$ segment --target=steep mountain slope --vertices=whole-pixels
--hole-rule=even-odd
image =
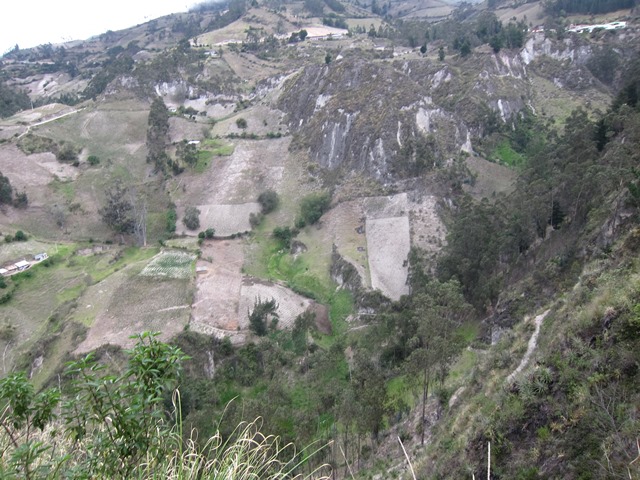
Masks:
[[[118,363],[118,347],[131,347],[130,334],[153,328],[191,354],[183,384],[185,422],[208,435],[212,419],[223,415],[229,424],[261,415],[268,431],[299,442],[334,442],[316,461],[330,463],[337,474],[359,469],[361,477],[400,475],[406,461],[396,444],[400,436],[422,478],[452,478],[480,472],[490,440],[495,478],[596,478],[637,473],[633,444],[637,429],[637,254],[638,30],[632,17],[624,30],[589,33],[527,32],[522,24],[501,25],[481,7],[462,6],[449,20],[436,24],[376,19],[381,26],[364,31],[352,15],[363,7],[348,4],[345,11],[328,1],[316,12],[310,2],[245,7],[234,1],[228,9],[176,15],[77,44],[13,52],[3,59],[3,80],[11,89],[24,88],[35,106],[0,121],[0,170],[10,183],[9,198],[0,200],[3,267],[45,250],[51,258],[3,281],[0,309],[0,339],[4,369],[25,368],[39,385],[53,382],[63,360],[93,350]],[[307,38],[319,13],[332,23],[342,19],[352,31]],[[393,16],[413,6],[391,3]],[[591,420],[599,425],[600,435],[587,432]],[[12,242],[21,230],[27,242]]]

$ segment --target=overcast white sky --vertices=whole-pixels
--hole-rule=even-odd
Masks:
[[[84,39],[112,30],[118,30],[142,23],[157,17],[176,12],[186,11],[191,6],[202,2],[202,0],[108,0],[104,1],[88,0],[3,0],[0,9],[0,55],[18,44],[20,48],[27,48],[46,43],[58,43],[69,40]]]

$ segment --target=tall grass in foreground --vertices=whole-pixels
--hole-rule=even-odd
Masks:
[[[238,425],[232,434],[225,438],[218,431],[199,449],[195,430],[187,439],[183,436],[180,396],[176,389],[181,361],[187,357],[178,349],[158,341],[153,334],[144,333],[129,354],[128,365],[120,375],[108,375],[106,366],[97,362],[92,354],[67,365],[65,388],[50,388],[41,392],[36,391],[23,372],[12,373],[0,380],[0,479],[106,478],[111,479],[214,479],[218,480],[281,479],[301,480],[329,478],[321,473],[328,470],[323,466],[311,470],[308,459],[321,449],[297,451],[291,443],[283,445],[278,437],[261,434],[259,420]],[[165,411],[163,399],[173,390],[173,412]]]
[[[305,458],[316,453],[319,449],[312,452],[303,451],[298,454],[292,444],[281,444],[279,437],[270,435],[266,436],[259,431],[259,419],[252,422],[244,422],[238,425],[232,436],[233,440],[225,442],[218,431],[207,442],[203,448],[198,448],[194,438],[195,432],[192,432],[191,438],[181,443],[172,455],[160,460],[149,458],[147,463],[142,464],[136,472],[136,478],[145,479],[196,479],[241,480],[255,479],[268,480],[292,479],[293,480],[328,479],[327,466],[320,466],[305,474],[295,472],[301,468]]]

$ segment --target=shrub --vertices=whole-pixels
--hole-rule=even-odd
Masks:
[[[17,333],[16,326],[11,323],[5,321],[0,327],[0,340],[7,342],[12,341],[15,337]]]
[[[206,240],[207,239],[213,239],[215,234],[215,229],[211,228],[207,228],[204,232]]]
[[[236,124],[238,128],[242,129],[246,129],[248,126],[247,120],[243,118],[239,118],[236,120]]]
[[[257,200],[261,207],[261,213],[265,215],[271,212],[276,209],[279,203],[279,197],[277,193],[273,190],[266,190],[259,195]]]
[[[243,480],[329,479],[319,474],[324,465],[304,475],[295,473],[313,452],[296,452],[292,444],[282,445],[278,437],[264,435],[259,432],[257,422],[241,423],[224,437],[217,429],[201,449],[195,435],[185,439],[182,434],[182,415],[180,394],[175,388],[185,356],[179,349],[157,341],[149,333],[139,335],[138,344],[128,352],[128,365],[120,375],[105,374],[106,366],[98,363],[93,353],[68,365],[65,375],[69,380],[64,397],[58,388],[50,388],[37,392],[24,373],[11,373],[0,381],[0,401],[4,407],[0,419],[4,427],[0,433],[3,448],[2,465],[2,478],[122,478],[152,479],[161,478],[213,478]]]
[[[167,223],[166,228],[169,233],[174,233],[176,229],[177,215],[175,208],[170,208],[168,212],[167,213]]]
[[[19,230],[15,233],[14,240],[15,241],[26,241],[28,238],[26,234],[21,230]]]
[[[14,201],[14,206],[17,208],[26,208],[28,205],[28,198],[26,192],[19,192],[21,193],[16,193],[16,195]]]
[[[72,145],[68,143],[64,143],[58,150],[56,156],[59,162],[75,162],[78,158],[78,154],[76,149]]]
[[[11,243],[13,240],[13,236],[9,234],[6,234],[4,238],[6,243]]]
[[[95,166],[99,164],[100,162],[99,158],[95,155],[90,155],[87,159],[88,163],[92,166]]]
[[[331,195],[326,191],[324,192],[318,192],[308,195],[301,200],[300,205],[300,213],[296,220],[296,227],[299,228],[316,223],[329,208],[331,201]]]
[[[277,227],[273,230],[272,234],[274,238],[278,240],[283,248],[290,249],[291,241],[298,233],[297,229],[292,229],[288,227]]]
[[[256,228],[257,227],[261,224],[264,219],[264,215],[262,213],[258,212],[259,213],[255,213],[251,212],[249,216],[249,221],[252,228]]]
[[[185,213],[183,220],[183,223],[188,229],[193,230],[199,228],[200,224],[199,216],[201,212],[195,207],[191,206],[186,208]]]
[[[277,323],[278,316],[276,312],[278,308],[278,305],[274,299],[264,302],[258,299],[254,305],[254,309],[249,316],[250,329],[258,336],[263,336],[267,334],[268,328],[268,320],[271,319],[274,326],[276,321]]]

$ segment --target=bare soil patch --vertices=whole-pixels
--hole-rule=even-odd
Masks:
[[[284,135],[289,131],[284,121],[285,113],[279,110],[276,110],[260,104],[248,110],[239,112],[235,115],[219,122],[213,128],[214,135],[227,135],[232,134],[241,135],[242,133],[253,134],[264,136],[270,133],[275,134],[279,133]],[[245,119],[247,123],[247,127],[243,129],[237,126],[236,121],[241,118]]]
[[[169,122],[170,127],[169,134],[170,142],[180,142],[183,140],[202,140],[204,137],[204,130],[210,129],[210,126],[203,122],[192,121],[185,118],[175,117],[170,117]]]
[[[239,326],[239,303],[242,280],[242,267],[244,260],[243,241],[239,239],[221,240],[207,241],[201,246],[202,254],[196,265],[197,270],[204,269],[203,273],[198,273],[196,279],[196,291],[192,309],[192,314],[190,326],[195,331],[220,337],[237,333]]]
[[[440,251],[446,240],[446,228],[439,216],[437,210],[437,197],[430,195],[426,195],[419,198],[408,200],[409,217],[411,226],[411,244],[420,248],[433,255]]]
[[[37,188],[48,184],[54,179],[54,175],[61,179],[75,179],[77,176],[77,169],[67,164],[63,164],[57,161],[54,154],[50,153],[40,153],[31,155],[27,155],[14,145],[5,145],[0,148],[0,164],[2,167],[2,173],[10,178],[11,184],[19,190],[25,189],[31,202],[32,197],[37,198]]]
[[[471,172],[477,176],[474,185],[465,185],[463,189],[477,199],[489,198],[496,193],[502,193],[509,194],[515,187],[515,183],[517,176],[516,172],[508,167],[491,162],[480,157],[468,157],[466,163]]]
[[[367,247],[372,288],[381,290],[387,296],[393,300],[397,300],[403,295],[408,293],[408,287],[406,283],[408,272],[408,264],[407,260],[410,248],[410,228],[408,216],[373,219],[367,219],[366,226]]]
[[[275,299],[279,306],[278,311],[279,317],[278,328],[291,328],[296,317],[315,304],[310,300],[295,293],[283,286],[243,275],[242,270],[245,241],[240,239],[206,241],[202,246],[202,254],[196,265],[197,270],[195,299],[193,304],[190,328],[195,331],[221,338],[229,336],[234,344],[244,343],[249,333],[248,317],[258,298],[264,301]],[[314,306],[316,320],[323,332],[331,326],[328,320],[328,313],[319,306]]]
[[[274,299],[278,306],[277,313],[279,317],[277,326],[281,329],[288,329],[292,328],[296,317],[306,311],[312,305],[312,301],[295,293],[286,287],[270,282],[263,281],[250,277],[244,277],[242,284],[239,311],[239,327],[242,329],[249,329],[249,314],[258,300],[267,301]]]
[[[316,232],[312,229],[307,236],[317,240],[309,245],[319,245],[328,250],[334,244],[345,260],[351,263],[359,273],[365,287],[380,288],[386,294],[393,291],[397,297],[405,291],[406,269],[402,267],[407,254],[401,253],[400,260],[389,258],[389,264],[400,267],[390,269],[388,264],[382,263],[377,269],[375,285],[373,279],[371,255],[374,257],[373,264],[378,264],[389,255],[394,258],[398,255],[395,245],[399,245],[398,252],[408,252],[408,245],[415,245],[434,255],[441,249],[445,241],[446,229],[438,215],[436,197],[429,195],[420,195],[415,192],[386,196],[367,197],[342,202],[322,217],[320,230]],[[375,239],[382,234],[375,228],[386,223],[376,224],[375,220],[386,220],[395,218],[406,218],[411,230],[405,231],[405,220],[400,221],[400,230],[393,231],[388,243],[383,236],[379,242]],[[301,238],[305,241],[306,236],[302,234]],[[390,288],[382,287],[389,284]],[[369,227],[375,229],[370,232]],[[388,227],[393,230],[393,225]]]
[[[330,233],[331,241],[337,248],[342,257],[354,266],[360,275],[365,286],[370,286],[369,270],[368,266],[367,249],[364,205],[367,199],[357,199],[341,203],[334,208],[324,216],[322,221],[323,225]]]
[[[220,205],[241,204],[255,201],[260,193],[268,188],[278,190],[284,175],[284,161],[287,157],[290,138],[282,138],[267,140],[251,140],[237,141],[233,154],[226,157],[218,157],[214,158],[208,170],[201,174],[185,172],[179,184],[172,189],[172,195],[178,205]],[[180,185],[188,185],[188,187],[180,187]]]
[[[200,230],[204,230],[208,228],[214,228],[216,236],[221,237],[226,237],[235,234],[250,231],[252,228],[249,221],[250,214],[260,212],[261,206],[256,202],[232,205],[199,205],[200,215]],[[184,234],[191,235],[195,235],[199,232],[185,230]]]
[[[328,335],[332,334],[332,327],[329,315],[329,310],[327,306],[313,302],[309,310],[315,315],[315,322],[316,326],[321,333]]]
[[[114,282],[114,279],[102,286],[114,287],[113,282],[118,284],[112,289],[104,289],[100,295],[106,295],[109,300],[100,302],[105,308],[98,312],[85,340],[76,348],[76,353],[85,353],[106,344],[112,344],[127,348],[135,345],[135,340],[128,337],[145,331],[160,332],[160,339],[166,341],[181,331],[188,322],[191,307],[190,303],[191,279],[162,279],[146,277],[139,275],[128,276],[124,273],[120,278],[123,282]],[[87,304],[86,310],[92,308],[92,304]]]

